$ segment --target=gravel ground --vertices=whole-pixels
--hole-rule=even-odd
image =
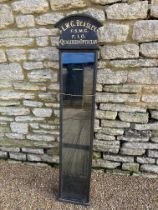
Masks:
[[[96,171],[92,173],[91,192],[91,205],[88,207],[66,203],[59,202],[57,201],[58,183],[58,169],[53,168],[49,167],[26,165],[20,163],[16,164],[12,164],[5,161],[0,161],[0,210],[158,210],[158,179],[152,178],[137,177],[132,176],[118,175],[106,174],[100,171]]]

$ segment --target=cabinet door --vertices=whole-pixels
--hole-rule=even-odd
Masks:
[[[60,197],[63,199],[83,203],[88,203],[89,195],[89,189],[92,146],[93,130],[94,99],[95,81],[95,64],[96,52],[62,52],[61,55],[61,123],[61,144],[60,142],[61,150],[61,164],[60,173],[61,171],[60,180]]]

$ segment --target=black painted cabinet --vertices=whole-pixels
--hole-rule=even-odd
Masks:
[[[95,70],[96,52],[70,52],[63,51],[61,54],[61,72],[60,77],[61,83],[61,127],[61,164],[60,187],[60,198],[64,200],[68,200],[74,202],[82,203],[86,204],[89,203],[89,190],[91,169],[92,149],[93,134],[94,116],[94,104],[95,82]]]

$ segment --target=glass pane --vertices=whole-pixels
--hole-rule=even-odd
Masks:
[[[62,53],[61,59],[62,61],[62,81],[63,85],[62,92],[66,94],[79,96],[81,97],[85,95],[85,96],[93,93],[93,73],[95,57],[95,53]]]
[[[94,90],[93,86],[94,80],[94,73],[95,53],[88,53],[84,52],[76,53],[63,52],[61,55],[62,69],[61,81],[62,81],[61,97],[62,105],[62,174],[61,178],[62,188],[62,197],[69,200],[76,200],[86,202],[88,198],[88,186],[89,176],[88,178],[89,167],[90,159],[89,161],[90,152],[90,148],[92,116],[92,107],[94,95]]]
[[[65,104],[64,103],[63,109],[63,113],[62,126],[63,130],[62,135],[62,141],[63,143],[67,143],[83,145],[88,145],[90,144],[90,140],[91,122],[91,110],[92,106],[91,104],[87,105],[83,105],[82,107],[82,101],[80,102],[81,104],[80,106],[79,103],[76,98],[76,101],[74,101],[73,96],[70,98],[71,104],[69,101],[69,105]],[[89,102],[91,101],[92,104],[92,102],[93,96],[89,97]]]
[[[63,175],[65,175],[69,174],[71,176],[80,176],[82,177],[87,176],[88,170],[88,162],[89,152],[85,150],[76,148],[63,148],[63,166]]]
[[[62,196],[67,199],[81,201],[85,201],[85,203],[87,199],[88,177],[88,168],[89,152],[81,149],[63,148],[63,157],[64,157],[62,162],[63,166],[62,171],[62,184],[63,182]]]

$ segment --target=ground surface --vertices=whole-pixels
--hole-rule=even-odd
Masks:
[[[18,164],[11,164],[4,161],[0,161],[0,210],[158,210],[158,179],[152,179],[140,177],[134,177],[122,175],[117,175],[105,174],[101,171],[93,172],[92,176],[91,199],[91,206],[87,208],[79,205],[75,205],[66,203],[62,203],[57,201],[58,178],[58,169],[47,167],[32,166],[28,165]]]

